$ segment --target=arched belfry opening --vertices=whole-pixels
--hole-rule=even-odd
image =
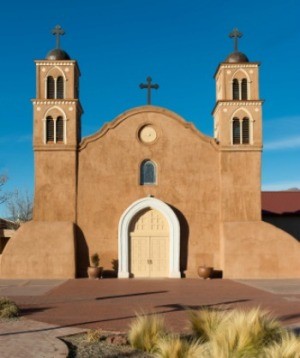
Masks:
[[[141,277],[166,277],[181,278],[179,266],[180,258],[180,229],[179,222],[175,213],[167,204],[155,198],[147,197],[137,201],[127,208],[121,217],[119,222],[118,245],[119,269],[118,278]]]

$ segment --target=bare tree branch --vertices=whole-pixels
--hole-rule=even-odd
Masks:
[[[23,192],[16,190],[15,192],[11,193],[10,197],[7,199],[6,206],[7,209],[11,220],[18,223],[29,221],[32,219],[33,207],[33,202],[32,197],[27,191]]]
[[[3,193],[2,188],[5,184],[7,182],[8,178],[6,175],[2,174],[0,176],[0,204],[4,203],[8,199],[9,195],[8,193]]]

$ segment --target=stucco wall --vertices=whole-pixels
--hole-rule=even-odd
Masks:
[[[32,221],[22,225],[13,238],[10,239],[3,252],[1,262],[1,278],[75,278],[75,257],[74,224],[70,222],[44,222]]]
[[[203,135],[178,116],[166,110],[154,107],[140,107],[122,115],[105,127],[98,133],[82,142],[79,155],[78,194],[78,225],[81,229],[89,249],[89,254],[98,252],[102,260],[101,264],[107,269],[111,268],[111,261],[118,258],[118,223],[123,212],[136,200],[152,195],[170,205],[178,216],[181,226],[181,268],[190,276],[196,276],[198,266],[203,263],[220,268],[219,245],[219,179],[218,175],[219,153],[213,140]],[[139,166],[144,159],[152,159],[157,164],[157,186],[139,185]],[[158,138],[153,144],[147,145],[140,142],[138,138],[138,129],[149,122],[156,130]],[[189,257],[187,268],[187,254]]]
[[[222,249],[224,253],[223,271],[224,277],[229,278],[300,278],[300,269],[299,265],[300,249],[300,244],[296,239],[285,232],[265,222],[258,221],[256,222],[228,222],[223,224],[222,229]]]

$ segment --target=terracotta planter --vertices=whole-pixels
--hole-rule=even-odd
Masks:
[[[213,267],[203,266],[199,266],[198,269],[198,273],[199,277],[204,279],[211,278],[213,271]]]
[[[102,267],[88,267],[87,271],[88,275],[89,278],[92,279],[99,279],[101,277],[102,271]]]

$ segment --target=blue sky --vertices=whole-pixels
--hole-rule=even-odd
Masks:
[[[299,17],[300,11],[300,2],[295,0],[278,1],[256,0],[250,2],[215,0],[68,0],[53,0],[47,3],[33,0],[23,1],[3,2],[0,15],[1,25],[1,54],[0,109],[1,129],[0,140],[0,172],[9,175],[6,190],[19,189],[33,191],[34,177],[32,142],[32,108],[31,99],[35,97],[35,59],[43,59],[49,50],[55,47],[55,39],[50,30],[59,23],[66,32],[61,41],[61,46],[74,59],[78,61],[81,70],[80,97],[83,108],[82,125],[84,136],[94,133],[104,124],[126,110],[146,103],[146,92],[137,86],[150,75],[161,87],[153,93],[153,104],[171,109],[195,124],[198,129],[208,135],[213,136],[213,119],[211,114],[215,101],[215,84],[213,76],[217,67],[233,49],[232,40],[228,38],[229,32],[236,26],[244,35],[238,47],[252,61],[260,61],[260,97],[266,101],[263,107],[264,148],[262,167],[262,190],[277,190],[300,187],[300,93],[299,89],[300,77],[299,65],[300,45]],[[4,208],[0,208],[0,215],[5,215]]]

